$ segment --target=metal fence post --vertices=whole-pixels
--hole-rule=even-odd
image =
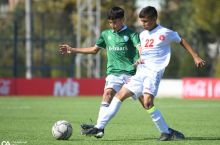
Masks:
[[[14,20],[13,25],[14,23],[13,28],[14,33],[13,38],[13,77],[17,77],[17,45],[18,37],[17,39],[18,35],[18,34],[17,30],[18,32],[17,28],[18,29],[17,25],[17,21],[15,17]]]

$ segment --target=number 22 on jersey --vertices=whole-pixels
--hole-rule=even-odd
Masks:
[[[146,39],[145,43],[146,41],[145,48],[152,48],[154,45],[154,39]]]

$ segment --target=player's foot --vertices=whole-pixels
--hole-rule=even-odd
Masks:
[[[99,129],[95,127],[85,130],[84,134],[87,136],[93,136],[97,138],[102,138],[104,135],[104,129]]]
[[[81,129],[81,134],[84,135],[87,130],[94,127],[94,125],[90,124],[82,124],[80,125]]]
[[[165,133],[161,133],[160,137],[157,139],[160,141],[169,141],[171,138],[171,134]]]
[[[171,128],[169,128],[170,133],[169,134],[167,133],[162,133],[158,140],[160,141],[164,141],[177,140],[181,140],[185,139],[185,138],[184,134]]]
[[[169,128],[169,129],[171,136],[171,140],[181,140],[185,139],[185,138],[184,134],[178,131],[171,128]]]
[[[84,135],[86,130],[87,130],[94,127],[94,125],[88,124],[82,124],[80,125],[81,129],[81,134]]]

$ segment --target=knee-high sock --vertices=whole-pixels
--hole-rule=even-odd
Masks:
[[[161,133],[169,133],[168,127],[169,128],[164,119],[160,111],[153,106],[151,109],[147,110],[148,112],[151,116],[152,120],[159,131]]]
[[[108,102],[104,102],[104,100],[101,104],[98,117],[97,122],[98,123],[101,119],[102,121],[103,113],[104,115],[106,111],[107,112],[108,107],[109,109],[109,103]]]
[[[118,111],[120,107],[122,102],[116,97],[114,97],[106,112],[104,113],[103,114],[102,119],[98,120],[97,124],[94,126],[100,129],[106,128],[105,127],[109,121],[113,118]]]

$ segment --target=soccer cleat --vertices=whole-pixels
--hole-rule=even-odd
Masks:
[[[160,141],[169,141],[171,138],[171,134],[165,133],[161,133],[160,137],[157,139]]]
[[[185,139],[185,138],[184,134],[171,128],[169,128],[170,134],[170,140],[181,140]]]
[[[86,130],[87,130],[94,127],[94,125],[88,124],[82,124],[80,125],[81,127],[81,134],[84,135]]]
[[[171,128],[167,129],[169,130],[170,134],[166,133],[162,133],[158,140],[160,141],[164,141],[177,140],[181,140],[185,139],[185,138],[184,134]]]
[[[104,135],[104,129],[99,129],[95,127],[88,129],[84,131],[84,134],[87,136],[93,136],[97,138],[102,138]]]

